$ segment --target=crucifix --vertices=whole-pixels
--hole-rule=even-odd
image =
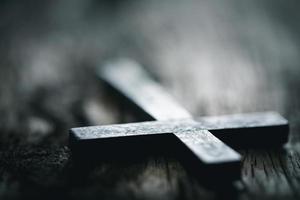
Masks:
[[[109,86],[111,90],[118,94],[130,108],[134,108],[148,120],[158,120],[136,123],[83,127],[71,129],[69,138],[71,151],[73,156],[86,158],[91,157],[108,158],[112,158],[116,156],[127,159],[134,155],[143,155],[148,152],[165,153],[170,153],[176,156],[186,166],[194,171],[197,176],[218,177],[222,177],[222,181],[233,181],[240,178],[240,173],[241,155],[232,148],[249,147],[278,147],[286,143],[288,136],[288,121],[275,112],[270,112],[194,118],[183,108],[168,94],[163,89],[163,88],[148,75],[139,64],[131,60],[124,59],[109,63],[104,66],[99,68],[98,74],[102,81]]]

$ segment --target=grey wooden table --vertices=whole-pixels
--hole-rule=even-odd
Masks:
[[[299,154],[300,106],[299,102],[300,92],[300,47],[299,3],[295,1],[276,1],[266,0],[242,1],[238,0],[212,1],[97,1],[89,0],[61,1],[31,0],[24,2],[14,0],[1,2],[0,23],[1,52],[0,67],[0,197],[14,199],[25,197],[88,199],[231,199],[297,199],[300,195],[300,165]],[[94,67],[103,63],[106,59],[122,56],[136,59],[195,116],[215,115],[272,110],[276,110],[289,120],[291,126],[289,143],[284,149],[243,149],[239,151],[244,155],[242,170],[242,187],[238,191],[221,194],[206,188],[188,174],[177,160],[166,157],[148,157],[135,162],[121,163],[108,162],[100,164],[91,169],[76,170],[74,167],[68,147],[68,129],[77,126],[130,122],[139,120],[103,92],[102,87],[94,74]]]

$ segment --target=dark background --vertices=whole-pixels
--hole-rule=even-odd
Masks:
[[[300,165],[299,154],[300,106],[299,102],[300,92],[300,26],[299,3],[295,0],[286,1],[282,0],[218,0],[186,1],[174,0],[156,1],[110,0],[105,1],[89,0],[35,0],[2,0],[0,4],[0,175],[0,197],[16,199],[22,197],[93,199],[185,199],[212,199],[219,198],[218,192],[205,188],[185,171],[177,160],[164,157],[155,157],[131,163],[101,163],[91,170],[75,171],[68,147],[68,128],[89,125],[139,121],[118,106],[118,102],[111,99],[104,94],[100,83],[95,75],[94,69],[108,59],[119,57],[129,57],[140,61],[194,116],[216,115],[246,112],[276,110],[289,120],[291,129],[289,142],[285,151],[274,149],[257,150],[249,149],[240,150],[243,155],[242,177],[243,189],[239,189],[235,197],[239,199],[297,199],[300,195]]]

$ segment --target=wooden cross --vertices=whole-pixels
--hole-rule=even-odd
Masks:
[[[74,128],[70,130],[70,147],[74,157],[89,157],[112,158],[117,156],[126,159],[134,155],[143,155],[148,152],[167,153],[171,153],[176,156],[190,169],[191,169],[201,177],[205,176],[222,177],[222,180],[232,181],[240,178],[240,171],[241,155],[231,148],[247,147],[280,146],[286,142],[288,137],[288,121],[275,112],[232,115],[212,117],[204,117],[193,119],[191,115],[183,108],[154,81],[149,76],[138,64],[130,60],[120,60],[116,62],[110,63],[99,69],[99,75],[104,82],[114,91],[120,96],[125,97],[126,105],[134,108],[148,119],[153,119],[158,121],[113,125],[97,126]]]

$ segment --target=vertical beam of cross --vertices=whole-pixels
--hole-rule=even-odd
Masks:
[[[123,62],[108,64],[102,68],[99,74],[102,78],[106,82],[128,97],[134,103],[139,107],[144,109],[146,114],[148,114],[152,119],[164,121],[165,120],[188,119],[193,122],[192,115],[177,103],[161,86],[151,79],[148,75],[137,63],[128,60]],[[190,128],[174,132],[173,133],[181,143],[187,147],[185,151],[189,150],[189,160],[195,160],[197,159],[205,165],[205,167],[211,166],[210,169],[221,168],[217,170],[222,172],[223,176],[229,172],[231,174],[229,177],[234,179],[239,176],[239,167],[241,156],[236,152],[213,135],[209,131],[197,129],[190,127]]]
[[[138,64],[133,61],[129,60],[121,60],[118,62],[109,63],[100,69],[99,73],[98,73],[102,80],[103,80],[111,86],[118,91],[119,94],[123,94],[130,102],[135,104],[137,108],[143,109],[144,114],[148,115],[148,119],[159,120],[189,119],[192,119],[192,115],[185,109],[176,102],[159,84],[152,80],[149,76]]]
[[[131,61],[120,61],[120,63],[112,63],[101,70],[100,74],[105,81],[126,95],[131,98],[132,102],[136,103],[138,107],[143,107],[148,114],[154,119],[163,121],[165,120],[188,119],[193,122],[192,116],[183,108],[155,82],[135,63]],[[195,127],[188,127],[174,132],[173,133],[179,143],[186,148],[182,151],[189,151],[188,155],[182,152],[183,155],[190,157],[189,160],[196,160],[203,165],[214,173],[221,172],[225,178],[227,173],[229,179],[236,179],[240,173],[240,164],[241,156],[236,152],[213,135],[209,131],[200,129]]]

